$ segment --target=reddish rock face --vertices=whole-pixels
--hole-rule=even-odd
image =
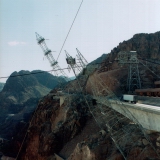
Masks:
[[[159,46],[160,36],[160,32],[155,32],[157,33],[146,34],[144,33],[136,34],[130,39],[126,41],[121,42],[121,43],[111,51],[112,56],[117,54],[120,51],[137,51],[138,55],[142,57],[142,58],[146,58],[160,60],[160,53]]]
[[[108,159],[115,160],[123,160],[123,156],[119,152],[110,137],[109,133],[99,128],[94,120],[90,116],[86,104],[83,99],[80,95],[73,95],[69,97],[71,103],[68,103],[68,97],[60,107],[60,103],[59,98],[49,94],[39,103],[37,111],[31,122],[28,132],[28,134],[20,154],[18,158],[20,160],[33,160],[31,159],[40,160],[50,160],[55,159],[54,153],[65,159],[70,160],[104,160]],[[156,159],[158,157],[153,150],[149,146],[144,139],[139,139],[132,148],[129,153],[127,159],[130,160],[144,160],[148,158]],[[160,135],[157,133],[150,133],[151,140],[154,145],[158,151],[159,146],[156,147],[156,144],[159,143]],[[93,106],[92,99],[88,98],[88,100]],[[133,145],[128,142],[124,145]]]
[[[67,97],[63,104],[60,107],[59,97],[49,94],[39,103],[38,108],[31,122],[28,134],[20,154],[19,160],[55,160],[55,153],[68,160],[122,160],[124,159],[111,139],[109,133],[106,131],[103,132],[97,125],[95,121],[91,117],[87,105],[80,94],[74,95],[74,94]],[[106,70],[99,72],[99,70],[95,71],[88,79],[86,84],[84,78],[82,82],[85,86],[86,92],[90,94],[94,94],[91,88],[93,84],[97,89],[98,94],[101,96],[105,96],[109,94],[104,90],[104,86],[98,84],[99,78],[103,80],[104,85],[107,85],[109,89],[118,95],[120,95],[125,92],[125,87],[127,76],[127,66],[121,67],[118,64],[115,60],[119,51],[125,51],[136,50],[140,58],[143,58],[160,60],[159,46],[160,36],[160,32],[153,34],[138,34],[133,36],[130,40],[122,42],[117,47],[113,49],[109,55],[107,55],[104,64],[108,67]],[[152,159],[157,160],[157,154],[149,146],[148,142],[143,138],[139,138],[138,133],[133,136],[138,137],[134,145],[126,142],[124,145],[127,151],[127,146],[134,146],[128,151],[127,160],[143,160]],[[142,81],[142,86],[148,87],[152,86],[153,82],[156,78],[153,74],[141,65],[140,67],[140,74]],[[160,154],[160,133],[149,133],[148,135],[152,143],[156,150],[156,152]],[[148,67],[155,71],[160,71],[160,67],[148,64]],[[92,99],[88,97],[91,107],[97,103],[92,103]],[[67,90],[74,91],[69,84]],[[76,80],[72,82],[79,88]],[[127,135],[125,138],[129,139],[131,135]]]
[[[159,80],[160,66],[160,48],[159,50],[160,44],[159,46],[160,38],[160,32],[158,32],[151,34],[147,34],[143,33],[134,35],[131,39],[122,42],[116,47],[108,54],[107,54],[105,59],[101,66],[95,74],[94,72],[94,77],[96,77],[98,73],[100,77],[103,77],[103,80],[107,83],[105,84],[109,85],[109,79],[107,78],[110,78],[110,82],[111,84],[112,80],[118,82],[115,82],[117,86],[114,91],[114,84],[112,83],[111,91],[113,88],[113,91],[120,93],[119,91],[125,92],[125,87],[127,83],[127,79],[128,65],[124,65],[123,67],[119,65],[118,66],[117,56],[120,51],[137,51],[139,62],[139,67],[141,82],[142,88],[154,88],[154,82],[155,80]],[[146,60],[148,61],[143,61]],[[118,70],[117,72],[115,71]],[[107,77],[104,76],[106,75]]]
[[[54,153],[58,153],[63,147],[66,143],[72,139],[79,133],[80,133],[84,126],[88,118],[88,110],[86,107],[86,105],[81,96],[75,96],[77,95],[70,97],[72,98],[71,103],[68,104],[66,99],[63,105],[60,106],[60,100],[55,97],[49,95],[43,99],[40,103],[38,107],[38,109],[35,116],[34,116],[31,124],[29,130],[25,148],[23,148],[23,151],[20,159],[36,159],[37,156],[39,160],[40,159],[45,159],[50,156],[54,155]]]

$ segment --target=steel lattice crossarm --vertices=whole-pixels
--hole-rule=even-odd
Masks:
[[[83,68],[87,67],[88,63],[87,61],[78,49],[76,48],[77,53],[76,58],[77,56],[77,62],[81,67],[82,65],[82,69]]]
[[[46,56],[52,67],[55,71],[54,72],[55,76],[61,76],[65,78],[67,80],[68,80],[67,77],[66,73],[62,70],[58,64],[58,63],[54,58],[52,54],[52,52],[47,46],[45,42],[45,39],[37,33],[35,33],[36,35],[37,43],[39,44],[43,51],[45,56]]]
[[[118,54],[118,55],[117,59],[119,64],[132,64],[130,63],[134,64],[138,64],[139,62],[137,56],[137,52],[135,51],[120,51]]]
[[[96,67],[95,66],[90,64],[89,66],[87,61],[78,49],[76,47],[77,53],[76,58],[77,56],[77,63],[79,67],[80,65],[82,73],[86,75],[87,76],[93,73],[94,72]]]

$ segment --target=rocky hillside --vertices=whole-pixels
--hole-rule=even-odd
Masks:
[[[89,65],[96,65],[97,63],[98,67],[106,58],[107,54],[102,54],[102,55],[93,61],[88,64]]]
[[[95,110],[98,104],[92,96],[95,91],[98,96],[111,96],[111,90],[112,92],[113,99],[115,95],[119,97],[126,92],[125,88],[127,76],[127,70],[128,66],[119,66],[116,60],[119,51],[125,51],[136,50],[140,59],[145,59],[156,62],[160,61],[160,52],[159,48],[160,36],[160,31],[153,34],[136,34],[130,39],[121,43],[108,54],[101,57],[100,62],[104,61],[99,68],[87,78],[87,82],[85,82],[85,78],[83,78],[83,88],[85,92],[85,99],[81,92],[76,91],[71,94],[68,91],[73,90],[72,86],[76,86],[78,91],[78,84],[75,79],[72,84],[68,85],[67,93],[52,91],[39,102],[36,110],[28,129],[27,135],[23,144],[17,145],[17,150],[21,145],[23,146],[18,157],[19,160],[30,160],[34,159],[41,160],[57,160],[61,159],[72,160],[123,160],[124,158],[115,145],[104,123],[100,128],[89,110]],[[146,133],[155,149],[154,151],[146,139],[140,134],[138,129],[135,129],[134,132],[129,135],[124,131],[124,140],[120,142],[126,152],[127,160],[145,160],[150,159],[155,160],[159,160],[157,153],[160,154],[160,133],[148,131]],[[154,65],[150,63],[147,63],[147,67],[151,70],[146,69],[143,64],[139,65],[142,84],[142,88],[152,87],[154,80],[158,79],[160,69],[159,65]],[[137,128],[136,124],[127,119],[122,115],[116,113],[121,119],[125,119],[124,124],[127,124],[128,130],[131,127]],[[114,128],[115,131],[123,126],[117,124],[117,128]],[[85,75],[85,69],[84,74],[79,77],[79,79]],[[98,111],[96,117],[100,116]],[[11,148],[10,151],[16,152]],[[155,71],[155,74],[149,70]],[[136,143],[130,143],[131,140]],[[95,90],[91,90],[93,86]],[[111,120],[111,123],[116,123]],[[102,105],[101,107],[107,107]]]
[[[155,32],[157,33],[145,34],[147,33],[135,34],[131,39],[118,43],[120,44],[116,47],[108,54],[106,56],[98,70],[93,74],[95,78],[98,74],[105,81],[106,81],[107,85],[111,87],[111,90],[115,91],[115,92],[120,94],[122,93],[126,93],[127,75],[128,69],[128,65],[124,65],[124,66],[119,65],[117,60],[117,56],[120,51],[137,51],[138,57],[140,63],[139,64],[140,75],[142,88],[154,88],[154,81],[159,80],[160,80],[160,32]]]
[[[5,85],[1,93],[0,92],[0,96],[4,96],[7,100],[12,102],[13,103],[22,103],[26,101],[30,98],[36,98],[44,96],[47,93],[57,85],[59,80],[63,79],[62,78],[58,78],[46,72],[39,71],[37,70],[38,71],[33,71],[31,72],[27,71],[13,72],[7,80]],[[35,74],[38,73],[40,74]],[[25,76],[20,76],[23,75]]]
[[[47,94],[51,91],[51,89],[55,88],[59,82],[60,81],[66,82],[63,78],[54,76],[49,73],[37,70],[31,72],[27,71],[13,72],[7,80],[5,85],[3,89],[0,93],[0,108],[1,110],[0,115],[0,119],[2,123],[0,125],[0,137],[6,139],[7,139],[7,150],[5,146],[1,148],[0,147],[0,151],[5,150],[7,153],[9,148],[10,151],[10,148],[15,148],[16,144],[15,143],[21,142],[26,131],[27,125],[28,127],[28,122],[40,98],[41,98]],[[11,156],[14,155],[14,151],[12,152],[9,151]]]
[[[137,51],[140,57],[145,58],[157,60],[160,60],[160,32],[155,32],[157,33],[152,33],[148,34],[146,33],[135,34],[131,39],[123,41],[124,42],[119,43],[119,45],[112,50],[111,53],[111,54],[115,55],[116,54],[120,51]]]
[[[23,147],[18,157],[18,160],[31,160],[33,159],[42,160],[103,160],[111,159],[112,160],[123,160],[123,157],[117,149],[115,145],[111,139],[109,133],[98,126],[96,121],[92,116],[89,110],[92,110],[97,107],[97,103],[92,97],[88,95],[85,99],[82,95],[78,94],[68,94],[50,93],[40,101],[35,115],[32,120],[28,130],[27,137],[23,145]],[[142,160],[151,159],[156,160],[158,159],[156,154],[145,139],[140,137],[138,129],[131,135],[127,135],[123,136],[129,141],[122,141],[123,147],[131,148],[127,146],[132,146],[132,147],[127,156],[129,160]],[[159,147],[160,133],[152,133],[151,131],[148,135],[159,153]],[[135,143],[130,143],[131,137],[135,139]],[[128,127],[132,127],[137,124],[131,123]],[[125,123],[129,124],[127,120]]]
[[[27,71],[13,72],[7,80],[5,85],[3,89],[0,93],[0,104],[2,109],[9,111],[14,110],[15,106],[14,108],[11,106],[9,105],[18,104],[22,104],[31,98],[38,98],[42,97],[48,93],[57,85],[59,80],[63,80],[64,81],[62,78],[58,77],[56,77],[46,72],[39,71],[37,70],[38,71],[33,71],[31,72]],[[39,73],[40,74],[35,74],[35,73]]]

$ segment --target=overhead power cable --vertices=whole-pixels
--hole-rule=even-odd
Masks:
[[[24,76],[35,74],[41,74],[42,73],[55,71],[59,70],[70,69],[68,68],[64,68],[60,69],[54,70],[55,69],[47,71],[42,71],[34,72],[23,74],[18,75],[6,76],[0,77],[0,79],[9,78],[15,77]],[[139,58],[137,58],[151,63],[152,63],[160,65],[160,63],[153,62],[145,59]],[[95,63],[89,65],[103,64],[105,62],[100,62],[102,63]],[[112,63],[115,61],[117,60],[113,60]]]
[[[0,77],[0,79],[12,77],[24,76],[29,75],[36,74],[40,74],[46,72],[50,72],[59,70],[69,69],[71,68],[64,68],[60,69],[56,69],[56,70],[55,69],[47,71],[42,71],[34,72],[23,74],[18,75],[6,76]],[[94,63],[90,65],[102,64],[104,62],[100,63]]]
[[[57,60],[58,62],[58,59],[61,53],[67,39],[71,30],[74,23],[76,19],[78,14],[83,2],[83,0],[82,0],[78,9],[75,16],[73,21],[68,32],[66,37],[63,43],[60,51],[58,55]]]
[[[47,71],[41,71],[28,73],[25,74],[15,75],[10,76],[0,77],[0,79],[7,78],[15,77],[24,76],[35,74],[39,74],[47,72],[58,71],[56,70],[51,70]],[[70,69],[68,68],[64,68],[62,69],[57,69],[59,70]]]
[[[160,65],[160,62],[149,60],[141,58],[138,58],[138,59],[148,62],[155,64]]]
[[[41,74],[42,73],[55,71],[59,70],[70,69],[68,68],[64,68],[62,69],[52,70],[46,71],[42,71],[34,72],[23,74],[18,75],[6,76],[0,77],[0,79],[9,78],[15,77],[24,76],[35,74]],[[148,62],[160,65],[160,63],[157,63],[150,61],[140,58],[137,59],[141,59]],[[93,65],[100,64],[104,63],[102,62],[100,63],[93,63]]]

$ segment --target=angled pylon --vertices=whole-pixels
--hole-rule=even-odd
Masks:
[[[65,80],[68,80],[66,73],[62,70],[58,64],[58,63],[54,58],[52,54],[52,52],[47,46],[45,42],[45,38],[44,38],[41,36],[36,32],[35,34],[36,34],[37,43],[39,44],[42,49],[42,50],[44,54],[47,58],[51,65],[54,70],[54,72],[53,70],[55,76],[61,76],[67,79]]]
[[[82,67],[83,65],[83,68],[87,66],[88,62],[87,61],[78,49],[76,47],[76,50],[78,54],[76,55],[77,57],[78,62]]]

